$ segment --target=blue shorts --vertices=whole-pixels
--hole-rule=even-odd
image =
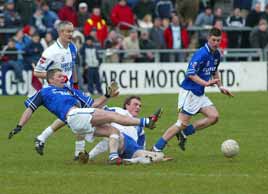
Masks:
[[[131,137],[123,133],[124,137],[124,146],[123,150],[124,149],[122,154],[120,154],[120,157],[123,158],[128,159],[132,158],[133,154],[138,150],[143,150],[143,147],[138,145]]]

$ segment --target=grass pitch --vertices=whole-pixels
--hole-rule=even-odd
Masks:
[[[95,161],[86,165],[82,165],[72,162],[75,138],[68,127],[62,129],[51,137],[46,144],[44,157],[37,155],[34,149],[34,138],[56,118],[43,108],[37,110],[30,122],[26,125],[21,133],[16,135],[11,140],[7,140],[8,132],[16,125],[19,118],[24,109],[23,102],[25,98],[16,96],[0,97],[1,116],[0,145],[0,194],[107,194],[194,194],[263,194],[268,193],[268,133],[267,129],[268,123],[268,97],[267,92],[258,92],[254,93],[235,93],[236,97],[231,99],[218,93],[208,95],[217,107],[220,113],[220,119],[219,123],[190,137],[187,143],[185,153],[179,149],[175,138],[169,142],[164,154],[174,157],[174,161],[149,165],[113,166],[106,165],[107,154],[103,154]],[[176,121],[176,113],[177,95],[142,95],[143,103],[142,116],[148,115],[160,106],[164,106],[164,113],[158,124],[157,128],[153,131],[147,130],[147,148],[151,147],[156,140],[161,136],[165,129]],[[220,150],[220,146],[223,141],[230,138],[237,140],[240,145],[240,155],[232,159],[224,158]],[[125,97],[121,96],[108,103],[113,106],[120,106]],[[87,150],[91,148],[94,144],[87,144]]]

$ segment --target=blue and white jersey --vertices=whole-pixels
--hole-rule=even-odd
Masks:
[[[197,51],[195,52],[188,66],[185,79],[182,83],[181,87],[185,89],[185,90],[189,90],[193,92],[195,95],[200,96],[204,94],[204,89],[205,87],[193,81],[188,77],[191,75],[197,75],[202,79],[206,81],[210,80],[211,76],[216,72],[221,59],[221,55],[219,50],[217,50],[213,53],[210,49],[207,43],[206,45],[202,47]]]
[[[45,72],[50,69],[54,69],[57,68],[62,70],[67,76],[69,81],[66,83],[71,86],[73,82],[72,75],[73,70],[75,65],[77,53],[77,49],[73,43],[70,43],[67,49],[63,47],[59,41],[58,39],[56,42],[55,42],[44,51],[35,68],[34,71],[39,72]]]
[[[42,105],[46,107],[50,112],[54,114],[60,119],[65,122],[66,118],[66,114],[68,113],[69,109],[75,106],[83,108],[87,107],[91,107],[94,102],[94,101],[91,97],[84,95],[84,93],[79,90],[67,87],[61,88],[54,86],[50,85],[47,87],[43,88],[25,101],[25,107],[30,108],[34,111],[40,106]]]
[[[145,140],[145,135],[144,128],[139,126],[125,126],[115,123],[111,123],[111,125],[120,131],[120,132],[125,134],[133,139],[138,145],[143,147],[145,150],[145,144],[146,144]],[[126,115],[132,117],[132,115],[126,110],[122,108],[118,107],[105,107],[105,110],[116,112],[122,115]]]

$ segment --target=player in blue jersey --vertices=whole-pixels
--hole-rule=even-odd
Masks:
[[[122,115],[117,113],[95,108],[84,108],[82,107],[92,106],[94,100],[90,97],[84,95],[81,91],[65,86],[64,73],[59,69],[47,70],[47,80],[49,84],[48,87],[45,87],[38,92],[36,94],[25,101],[26,109],[21,117],[17,127],[22,128],[28,121],[35,110],[42,105],[59,118],[62,122],[67,123],[73,132],[74,133],[83,136],[87,134],[91,134],[94,136],[104,136],[109,137],[110,142],[109,143],[110,151],[109,160],[117,162],[119,158],[118,154],[119,138],[119,132],[109,124],[113,122],[128,126],[138,125],[142,127],[154,128],[159,114],[156,114],[151,117],[139,119]],[[13,129],[9,135],[14,135]]]
[[[39,78],[45,79],[47,70],[52,69],[59,68],[64,72],[66,84],[78,90],[78,82],[76,66],[77,50],[76,46],[72,43],[72,39],[74,28],[73,24],[68,21],[62,21],[57,25],[58,36],[59,36],[57,40],[42,53],[42,55],[34,69],[34,75]],[[58,119],[45,129],[44,129],[42,133],[36,137],[35,142],[35,147],[38,154],[43,155],[44,144],[49,136],[65,125],[63,122]],[[78,153],[82,148],[82,146],[86,143],[82,140],[84,139],[78,135],[75,144],[75,153]],[[44,80],[44,84],[47,85],[46,81]]]
[[[185,145],[187,136],[194,134],[196,130],[204,129],[218,122],[219,114],[216,108],[210,100],[204,93],[204,88],[210,86],[217,85],[220,91],[224,94],[228,96],[233,96],[233,94],[223,87],[219,77],[218,68],[220,61],[221,55],[218,49],[221,39],[221,31],[216,28],[212,28],[209,33],[208,41],[205,45],[195,52],[188,66],[185,79],[182,83],[181,88],[179,92],[178,107],[181,110],[178,114],[178,118],[177,122],[167,129],[161,138],[157,142],[153,147],[153,151],[162,151],[165,147],[168,141],[172,138],[177,135],[179,141],[179,145],[182,150],[185,150]],[[198,113],[202,113],[204,116],[204,118],[198,120],[191,124],[190,123],[191,118]]]

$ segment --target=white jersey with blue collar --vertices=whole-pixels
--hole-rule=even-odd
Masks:
[[[89,96],[84,95],[84,93],[79,90],[74,89],[69,87],[60,88],[55,86],[50,85],[48,86],[43,88],[36,93],[25,101],[25,106],[32,109],[32,111],[35,111],[38,107],[42,105],[47,108],[50,112],[54,114],[60,119],[65,122],[66,118],[66,115],[70,109],[74,106],[85,108],[91,107],[94,102],[94,100]]]
[[[41,57],[38,62],[34,70],[34,71],[39,72],[45,72],[50,69],[60,68],[67,76],[69,81],[68,85],[72,85],[73,81],[72,76],[73,69],[75,65],[77,53],[77,49],[73,43],[69,43],[68,48],[64,48],[61,43],[57,40],[43,52]]]
[[[120,132],[125,134],[132,138],[138,145],[143,147],[144,149],[146,144],[145,139],[145,135],[144,128],[139,126],[125,126],[115,123],[111,123],[111,125],[120,131]],[[105,110],[116,112],[122,115],[127,115],[125,116],[133,117],[128,111],[122,108],[118,107],[106,107]]]
[[[202,79],[206,81],[210,80],[211,77],[217,70],[221,59],[221,55],[219,49],[214,52],[212,52],[207,43],[205,45],[195,52],[188,66],[185,79],[184,80],[181,85],[183,89],[192,91],[195,95],[200,96],[204,94],[204,89],[205,87],[193,81],[188,77],[191,75],[197,75]]]

